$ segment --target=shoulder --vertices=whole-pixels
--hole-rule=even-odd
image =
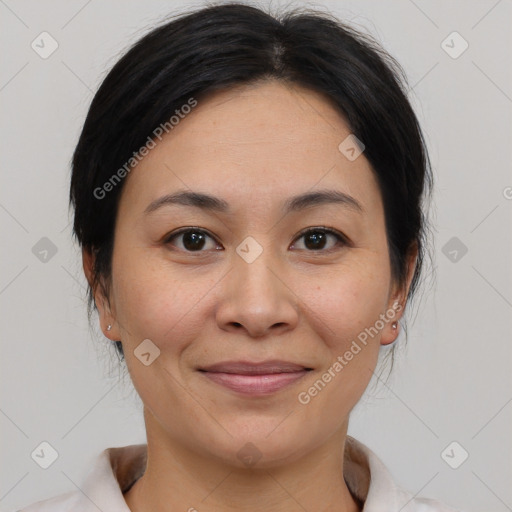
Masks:
[[[404,504],[400,512],[463,512],[459,509],[457,509],[435,499],[420,497],[415,497],[409,492],[399,489],[397,492],[397,500],[399,504]]]
[[[344,474],[345,479],[352,493],[364,503],[363,512],[376,512],[382,510],[382,506],[386,505],[386,510],[399,510],[403,512],[463,512],[437,500],[416,496],[396,484],[391,473],[378,456],[367,446],[351,436],[347,436],[345,445]]]
[[[82,496],[79,491],[72,491],[62,494],[33,503],[15,512],[70,512],[68,511],[82,512],[84,509],[80,507],[80,503]]]
[[[147,453],[147,445],[142,444],[120,447],[107,448],[93,459],[93,463],[85,479],[75,490],[36,502],[18,510],[17,512],[96,512],[101,511],[108,512],[130,512],[123,495],[124,490],[128,488],[144,471]]]

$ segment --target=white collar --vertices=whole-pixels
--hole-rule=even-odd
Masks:
[[[122,494],[143,474],[146,465],[147,449],[146,443],[121,447],[113,447],[103,450],[97,457],[80,490],[70,492],[32,505],[20,512],[66,512],[70,510],[77,512],[95,512],[99,510],[111,512],[131,512]],[[437,501],[425,498],[417,498],[396,486],[389,471],[373,451],[351,436],[346,436],[344,462],[344,478],[351,492],[364,502],[363,512],[460,512]]]

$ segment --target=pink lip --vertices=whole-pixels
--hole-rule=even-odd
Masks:
[[[208,367],[199,369],[206,377],[215,382],[234,391],[250,395],[259,395],[273,393],[285,387],[298,380],[308,373],[309,369],[303,366],[284,361],[273,360],[260,363],[254,363],[243,361],[229,361],[215,364]]]
[[[204,375],[215,382],[237,392],[253,395],[267,394],[275,392],[303,377],[309,371],[304,370],[292,372],[254,375],[246,375],[229,373],[215,372],[204,372]]]

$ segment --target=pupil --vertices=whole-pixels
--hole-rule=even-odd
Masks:
[[[200,233],[194,232],[188,232],[183,235],[183,243],[185,247],[189,250],[200,249],[204,246],[204,235]]]
[[[325,233],[319,232],[312,232],[312,233],[306,236],[306,241],[305,245],[310,249],[316,249],[321,248],[324,246],[325,240]],[[308,240],[313,240],[313,244],[308,244]]]
[[[196,232],[188,232],[183,235],[183,244],[187,250],[194,250],[201,249],[204,245],[204,235],[200,233]],[[308,249],[319,249],[323,248],[325,244],[326,234],[322,232],[313,232],[306,236],[306,242],[305,244]]]

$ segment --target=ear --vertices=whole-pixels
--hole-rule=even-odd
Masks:
[[[95,303],[98,310],[100,322],[100,326],[105,337],[113,341],[117,341],[120,340],[120,335],[114,312],[111,310],[110,301],[104,294],[103,287],[98,283],[93,283],[93,273],[95,258],[90,249],[82,248],[82,260],[84,272],[90,287],[93,289],[93,294]],[[111,325],[111,329],[107,330],[108,325]]]
[[[407,297],[409,291],[416,266],[418,253],[418,248],[416,242],[409,251],[407,258],[407,276],[405,284],[401,287],[396,284],[393,287],[388,303],[388,308],[385,315],[389,319],[386,323],[383,329],[381,339],[381,345],[387,345],[394,342],[398,336],[400,328],[399,320],[404,314]],[[393,330],[392,326],[393,322],[397,322],[397,328]]]

